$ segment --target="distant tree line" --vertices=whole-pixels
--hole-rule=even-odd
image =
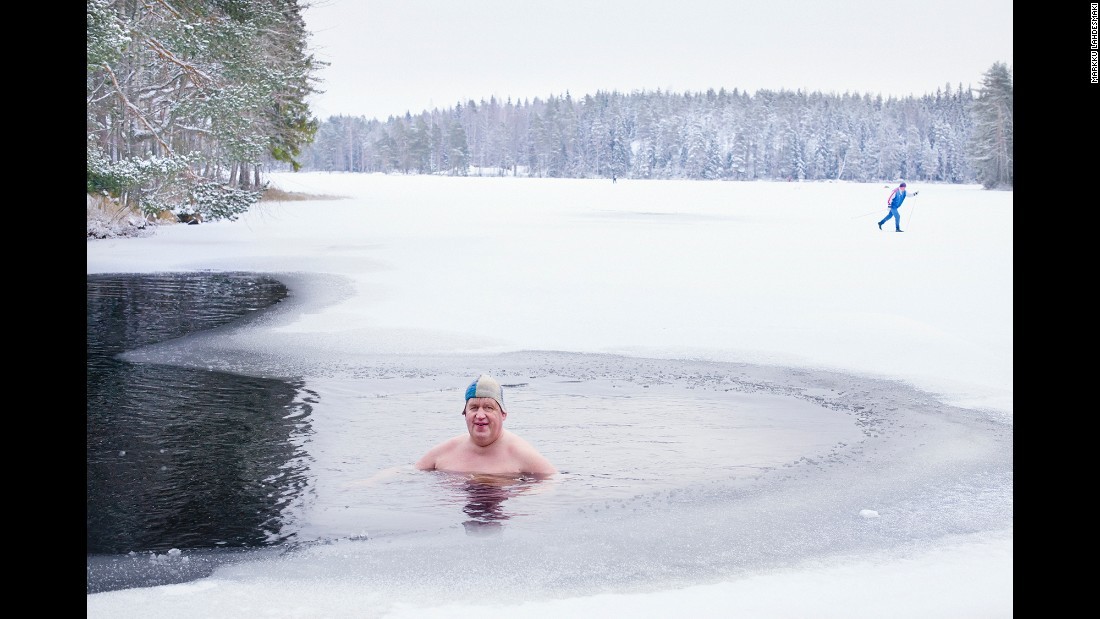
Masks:
[[[165,212],[232,219],[260,200],[265,169],[465,175],[491,174],[544,177],[665,179],[893,180],[979,182],[989,188],[1012,187],[1012,76],[1006,65],[997,63],[987,72],[976,95],[968,88],[947,86],[933,94],[905,98],[779,90],[686,92],[598,92],[575,100],[570,94],[520,102],[488,100],[379,120],[345,115],[316,120],[306,102],[322,63],[309,54],[300,0],[87,0],[87,192],[149,215]]]
[[[321,123],[313,143],[303,149],[301,163],[308,170],[462,175],[491,173],[538,177],[755,180],[763,179],[875,181],[901,179],[963,183],[985,178],[985,157],[1011,162],[1011,125],[1006,145],[1003,132],[989,126],[988,97],[951,85],[923,97],[886,98],[870,95],[761,90],[752,95],[735,89],[701,93],[639,92],[599,92],[576,99],[569,94],[520,102],[488,100],[379,120],[336,115]],[[1007,106],[1011,112],[1011,79],[1008,75]],[[997,111],[1003,107],[1003,97],[998,96]],[[988,153],[997,138],[995,156]]]
[[[319,64],[306,52],[307,35],[298,0],[88,0],[87,63],[87,166],[89,195],[107,196],[125,207],[151,214],[166,211],[232,219],[258,201],[263,186],[261,172],[265,162],[279,162],[297,169],[300,150],[312,140],[318,124],[304,100],[313,90],[313,75]]]

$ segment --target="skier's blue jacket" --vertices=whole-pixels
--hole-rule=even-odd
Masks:
[[[899,186],[893,190],[888,199],[888,208],[893,209],[899,208],[907,195],[907,191]]]

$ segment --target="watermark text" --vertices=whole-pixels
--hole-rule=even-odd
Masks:
[[[1092,2],[1090,5],[1090,82],[1094,84],[1100,83],[1100,58],[1097,57],[1100,52],[1098,48],[1098,12],[1100,12],[1100,3]]]

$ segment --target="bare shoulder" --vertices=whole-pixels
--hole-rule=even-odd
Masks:
[[[556,467],[546,458],[529,442],[523,438],[511,432],[507,432],[509,443],[509,450],[521,465],[523,472],[541,475],[551,475],[557,472]]]
[[[416,468],[422,470],[431,470],[436,468],[437,461],[442,457],[457,450],[466,438],[466,435],[457,435],[438,444],[433,447],[420,458],[415,464]]]

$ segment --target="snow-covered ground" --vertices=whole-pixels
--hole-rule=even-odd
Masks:
[[[273,184],[286,191],[345,196],[342,200],[263,203],[237,221],[161,227],[150,237],[88,241],[87,273],[224,270],[325,275],[343,283],[323,304],[257,334],[273,350],[292,342],[296,354],[334,364],[365,359],[552,351],[652,359],[742,363],[834,373],[903,383],[971,416],[1012,426],[1013,194],[967,186],[911,184],[902,212],[903,234],[876,227],[892,184],[728,182],[486,178],[285,173],[272,175]],[[491,582],[481,602],[459,595],[454,603],[375,589],[342,577],[306,579],[302,572],[331,573],[332,554],[364,552],[341,546],[298,555],[287,568],[256,561],[189,583],[88,595],[88,616],[470,617],[491,614],[528,617],[595,616],[599,614],[788,617],[1010,617],[1012,613],[1012,516],[1006,524],[903,552],[884,547],[857,553],[787,558],[780,568],[640,590],[626,585],[596,594],[494,598]]]

